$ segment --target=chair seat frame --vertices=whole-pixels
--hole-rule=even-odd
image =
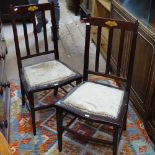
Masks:
[[[25,88],[26,93],[30,93],[30,92],[34,93],[37,92],[51,89],[64,86],[67,84],[71,83],[75,81],[81,81],[81,77],[82,77],[80,73],[73,69],[69,66],[67,65],[63,62],[59,60],[56,60],[59,62],[69,69],[75,73],[75,75],[73,76],[71,76],[66,79],[54,82],[52,82],[46,85],[36,86],[31,88],[28,84],[24,76],[23,69],[22,72],[22,76],[23,76],[22,80],[24,85],[26,89]]]
[[[72,94],[77,89],[83,84],[86,82],[83,82],[80,84],[67,94],[63,99],[59,100],[56,104],[57,123],[58,137],[58,147],[59,151],[62,151],[62,135],[64,131],[67,131],[71,133],[76,136],[77,134],[79,139],[80,138],[84,137],[89,141],[98,142],[96,143],[106,144],[114,146],[113,148],[113,152],[117,152],[118,143],[121,137],[121,135],[124,129],[126,129],[126,121],[125,114],[127,113],[128,101],[128,92],[125,92],[123,97],[123,101],[118,114],[117,118],[107,117],[109,116],[103,116],[97,115],[79,110],[78,109],[64,103],[64,100]],[[70,124],[71,124],[70,122],[65,126],[63,126],[63,113],[66,112],[72,115],[79,119],[81,119],[92,122],[99,123],[103,125],[107,125],[112,126],[114,131],[115,131],[113,134],[113,141],[104,140],[102,139],[94,138],[77,133],[73,130],[69,128]],[[119,89],[119,88],[107,85],[109,86],[107,87],[111,87],[114,89]],[[106,86],[108,86],[105,84],[100,84]],[[122,127],[121,124],[124,124]],[[71,122],[73,122],[72,119]]]

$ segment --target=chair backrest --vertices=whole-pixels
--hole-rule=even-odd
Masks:
[[[125,86],[126,91],[129,91],[131,86],[131,81],[133,68],[134,60],[136,45],[138,23],[138,20],[134,23],[125,21],[115,20],[116,19],[100,18],[92,17],[88,19],[86,19],[86,33],[85,44],[84,65],[83,77],[84,81],[88,79],[88,75],[91,74],[108,77],[116,80],[117,81],[124,83],[126,83],[122,85]],[[89,67],[89,55],[91,35],[91,30],[94,26],[97,28],[96,51],[95,63],[94,65],[95,67],[93,71]],[[106,59],[106,65],[105,72],[103,72],[99,71],[100,56],[101,50],[101,45],[102,33],[104,32],[108,32]],[[127,58],[128,56],[128,60],[124,60],[126,54]],[[127,70],[125,72],[121,69],[124,68]],[[125,63],[126,67],[124,67],[124,61],[125,61]],[[115,54],[113,54],[113,51],[115,51]],[[117,56],[114,55],[117,53]],[[118,48],[117,50],[115,49]]]
[[[18,65],[18,69],[22,67],[22,60],[28,59],[34,57],[43,55],[48,54],[54,53],[55,59],[59,59],[58,47],[57,30],[56,26],[55,15],[54,4],[52,3],[43,3],[45,4],[31,5],[15,6],[10,8],[12,19],[12,24],[14,37],[16,52]],[[40,45],[39,41],[40,33],[38,37],[37,30],[36,24],[37,25],[35,18],[35,13],[37,12],[41,12],[42,16],[41,17],[42,19],[43,33],[41,33],[44,41],[44,46],[43,51],[40,51]],[[20,45],[21,43],[21,36],[19,36],[18,29],[19,26],[17,26],[18,22],[18,16],[22,16],[21,17],[20,23],[24,26],[21,27],[23,28],[24,42],[26,49],[25,55],[23,56],[22,56],[21,52],[22,53]],[[50,35],[53,31],[53,43],[52,43],[51,38],[50,36],[50,41],[48,44],[48,34],[46,24],[45,11],[50,11],[50,16],[52,25],[50,33]],[[31,25],[26,21],[26,17],[28,13],[32,18],[32,24],[34,26],[30,29],[32,29],[32,33],[31,34],[29,33],[28,24]],[[32,43],[34,40],[34,44],[33,44],[35,51],[31,52]],[[48,48],[50,44],[54,44],[53,45],[52,50]],[[29,40],[32,35],[34,39],[33,38],[32,42]]]

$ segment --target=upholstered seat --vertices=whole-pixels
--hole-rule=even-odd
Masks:
[[[123,101],[124,91],[120,90],[116,88],[110,87],[104,85],[91,82],[85,82],[85,83],[79,86],[75,91],[65,98],[64,103],[88,113],[96,114],[97,115],[108,116],[113,118],[117,118],[122,102]]]
[[[29,88],[29,90],[32,90],[37,87],[44,87],[48,85],[57,85],[57,82],[61,83],[60,82],[76,76],[77,76],[77,73],[72,70],[64,64],[59,61],[55,60],[50,61],[44,62],[37,64],[33,65],[24,67],[23,72],[24,70],[24,76],[27,84]]]

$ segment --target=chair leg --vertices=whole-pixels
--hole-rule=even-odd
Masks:
[[[118,147],[119,133],[119,128],[114,126],[113,140],[113,155],[117,155]]]
[[[25,106],[25,92],[24,87],[21,81],[21,89],[22,101],[22,106]]]
[[[75,15],[77,16],[79,14],[80,4],[80,0],[76,0],[75,9]]]
[[[54,88],[54,96],[57,96],[58,92],[58,87]]]
[[[83,80],[79,79],[76,81],[76,85],[80,84],[82,81]]]
[[[123,126],[123,130],[126,130],[127,126],[127,119],[128,107],[124,118]]]
[[[80,8],[80,12],[79,10],[80,14],[80,20],[83,20],[84,16],[83,10]]]
[[[127,114],[126,114],[124,119],[123,126],[123,130],[126,130],[127,126]]]
[[[36,134],[36,130],[35,119],[35,115],[34,102],[34,97],[32,92],[30,95],[29,93],[29,102],[31,113],[32,121],[32,125],[34,137]]]
[[[57,124],[57,129],[58,135],[57,133],[58,141],[58,147],[60,153],[62,150],[62,139],[63,127],[62,129],[63,121],[63,111],[59,108],[57,106],[56,110],[56,114]]]

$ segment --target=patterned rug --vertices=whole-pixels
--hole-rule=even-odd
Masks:
[[[41,154],[50,155],[112,155],[112,147],[100,145],[95,143],[90,143],[85,140],[74,137],[70,134],[65,132],[63,136],[63,150],[60,154],[57,149],[57,136],[55,114],[55,109],[53,108],[48,110],[40,111],[36,113],[36,117],[37,135],[33,137],[31,122],[31,118],[29,113],[26,107],[22,107],[21,102],[21,94],[19,84],[17,81],[11,82],[11,102],[10,125],[10,144],[11,150],[13,155],[43,155]],[[118,154],[121,155],[155,155],[154,147],[149,138],[144,128],[143,124],[134,111],[130,105],[129,107],[128,117],[127,124],[127,131],[123,132],[123,134],[119,145],[119,149]],[[83,134],[89,135],[93,137],[98,137],[103,138],[108,140],[112,138],[111,133],[111,129],[104,125],[94,124],[91,122],[87,122],[80,120],[76,120],[70,127],[79,132]],[[53,91],[44,91],[35,95],[37,105],[38,104],[53,104],[60,98],[64,95],[63,92],[59,92],[57,99],[53,97]],[[69,122],[70,119],[73,118],[71,115],[67,115],[64,122],[65,123]]]

